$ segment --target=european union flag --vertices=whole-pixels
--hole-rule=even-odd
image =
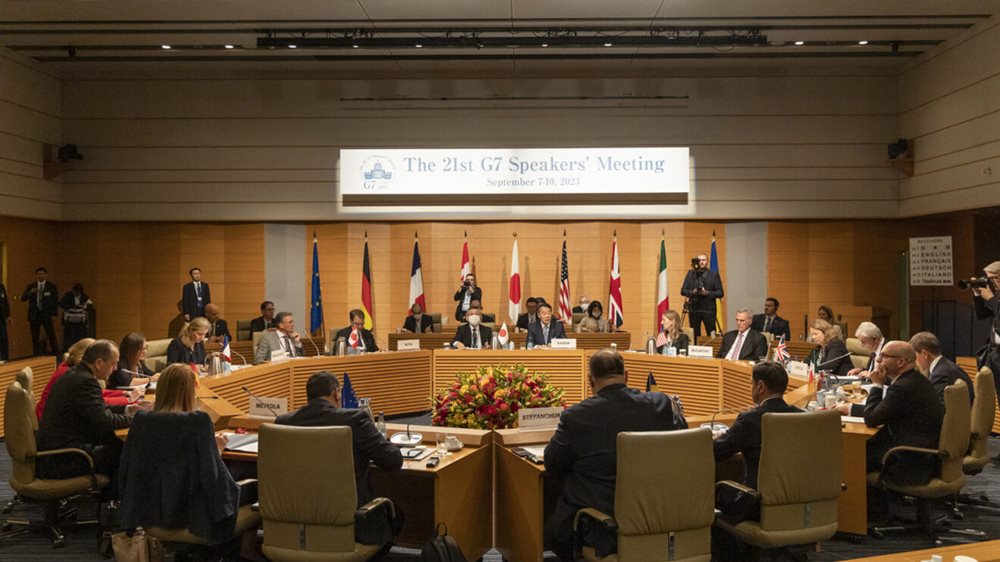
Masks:
[[[313,249],[312,272],[311,311],[310,332],[314,332],[323,326],[323,313],[319,270],[318,261],[318,241],[314,232],[314,244]]]
[[[651,371],[648,375],[646,383],[646,392],[657,391],[658,389],[657,383]]]
[[[341,407],[346,408],[357,409],[359,406],[358,400],[352,385],[350,381],[348,373],[343,373],[343,386],[341,394]]]

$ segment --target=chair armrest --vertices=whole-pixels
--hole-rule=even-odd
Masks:
[[[737,482],[730,480],[723,480],[716,483],[715,487],[717,491],[721,487],[728,487],[744,493],[749,494],[759,500],[761,496],[760,492],[752,488]]]
[[[903,452],[909,452],[916,453],[943,458],[947,458],[947,453],[943,451],[932,449],[909,446],[896,446],[887,451],[882,458],[882,465],[885,466],[887,461],[892,455]]]
[[[258,512],[260,511],[260,506],[259,501],[252,504],[251,505],[251,511]]]
[[[355,520],[364,519],[376,508],[384,504],[388,507],[391,518],[396,518],[396,512],[394,504],[390,499],[383,497],[377,497],[357,509],[355,513]]]
[[[94,463],[92,457],[84,450],[76,448],[64,448],[62,449],[56,449],[36,452],[35,457],[38,458],[48,456],[63,454],[70,454],[70,453],[82,455],[86,460],[92,472],[94,468]]]
[[[242,487],[243,486],[248,485],[252,483],[257,483],[259,479],[253,478],[248,478],[236,482],[238,486]]]
[[[584,508],[579,510],[578,510],[574,518],[573,527],[575,533],[578,527],[580,519],[585,516],[590,518],[602,524],[610,532],[617,534],[618,526],[614,518],[594,508]]]

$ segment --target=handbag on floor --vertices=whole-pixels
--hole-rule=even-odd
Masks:
[[[455,540],[447,534],[447,526],[443,523],[439,523],[435,530],[435,536],[429,539],[425,544],[421,552],[421,562],[468,562]]]
[[[116,562],[163,562],[165,557],[163,545],[159,540],[148,535],[140,527],[131,536],[126,532],[119,532],[112,535],[112,545]]]

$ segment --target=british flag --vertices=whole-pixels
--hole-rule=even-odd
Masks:
[[[783,363],[787,361],[790,357],[789,352],[788,354],[787,346],[784,340],[783,334],[779,339],[779,341],[774,349],[773,358],[774,361]]]

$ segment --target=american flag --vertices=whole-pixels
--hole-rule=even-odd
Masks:
[[[562,250],[560,279],[559,294],[559,302],[560,316],[564,322],[572,322],[572,308],[570,304],[570,289],[568,268],[567,245],[565,238],[564,240]]]
[[[787,348],[787,346],[784,340],[784,334],[779,339],[779,341],[774,349],[773,358],[774,362],[783,362],[787,361],[790,357]]]
[[[668,341],[666,331],[660,331],[655,341],[655,347],[661,347],[666,345]]]

